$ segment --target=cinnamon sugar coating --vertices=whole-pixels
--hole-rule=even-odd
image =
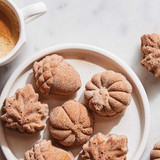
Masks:
[[[160,75],[160,35],[153,33],[155,34],[146,34],[141,37],[141,50],[143,54],[143,58],[141,62],[141,64],[145,67],[146,67],[147,70],[153,73],[155,77],[159,77]]]
[[[2,114],[1,119],[4,123],[6,127],[15,130],[17,130],[22,133],[26,132],[29,133],[35,133],[42,130],[45,126],[45,121],[47,117],[48,113],[48,105],[46,104],[42,104],[42,103],[38,101],[39,95],[36,93],[35,92],[32,86],[33,85],[28,84],[26,87],[17,90],[14,96],[7,98],[6,99],[2,108]]]
[[[81,86],[81,82],[80,77],[78,73],[74,68],[74,67],[67,63],[63,58],[63,57],[56,54],[52,54],[43,58],[42,60],[34,62],[33,68],[35,81],[36,81],[36,85],[39,90],[43,93],[47,95],[49,94],[68,95],[70,95],[76,92]]]
[[[126,108],[130,103],[131,99],[132,86],[122,74],[114,72],[114,71],[109,70],[102,73],[95,74],[92,78],[86,85],[86,90],[84,94],[84,96],[89,105],[89,108],[96,113],[101,116],[111,117],[120,114],[124,113],[124,112]]]
[[[154,145],[153,151],[152,149],[150,156],[150,160],[159,160],[160,158],[160,141],[158,142]]]
[[[59,148],[52,146],[52,144],[50,140],[42,140],[40,141],[35,143],[33,147],[25,153],[25,160],[74,160],[74,158],[72,154],[71,153]]]
[[[122,136],[114,134],[110,134],[106,136],[100,133],[98,133],[89,140],[89,142],[83,145],[83,149],[82,156],[84,160],[127,160],[126,155],[128,151],[128,141],[126,136]]]
[[[61,106],[59,106],[55,108],[51,111],[49,120],[50,124],[50,132],[53,137],[59,141],[62,145],[67,146],[78,145],[86,143],[90,137],[93,132],[93,125],[94,125],[92,116],[88,111],[86,107],[77,101],[73,100],[71,100],[66,102]]]

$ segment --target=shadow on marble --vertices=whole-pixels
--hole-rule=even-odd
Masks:
[[[1,79],[0,88],[0,93],[1,93],[3,88],[5,84],[9,78],[13,71],[12,70],[12,64],[14,64],[14,62],[9,64],[8,64],[0,67],[0,75]]]
[[[26,56],[28,55],[25,55],[24,57],[23,52],[27,47],[28,46],[24,45],[22,50],[20,51],[23,53],[19,53],[21,54],[14,59],[14,60],[7,64],[3,66],[0,66],[0,75],[1,79],[0,84],[0,93],[2,92],[3,88],[8,80],[12,74],[22,61],[23,59],[24,61]]]
[[[1,146],[0,149],[0,159],[2,160],[6,160],[6,159],[2,151]]]

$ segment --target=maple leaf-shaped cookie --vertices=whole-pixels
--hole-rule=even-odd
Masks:
[[[113,134],[105,135],[98,133],[89,140],[89,142],[83,145],[83,150],[82,157],[86,160],[127,160],[126,155],[128,151],[128,140],[126,136]]]
[[[66,151],[57,147],[53,146],[52,145],[52,144],[50,140],[46,140],[44,139],[40,141],[35,143],[33,147],[25,153],[25,160],[74,160],[74,158],[72,154],[72,153]]]
[[[42,104],[42,103],[38,101],[39,97],[40,96],[36,93],[35,92],[32,86],[33,85],[28,84],[26,87],[17,90],[14,96],[7,98],[6,99],[2,108],[2,114],[1,119],[4,123],[6,127],[15,130],[17,130],[22,133],[26,132],[29,133],[35,133],[43,129],[45,125],[45,120],[48,114],[48,105],[46,104]]]
[[[153,73],[155,77],[159,77],[160,75],[160,35],[153,33],[155,34],[146,34],[141,37],[141,50],[143,54],[143,58],[141,62],[141,63],[148,71]]]

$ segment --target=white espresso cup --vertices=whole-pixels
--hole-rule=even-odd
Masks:
[[[8,63],[14,59],[20,52],[20,50],[24,44],[26,40],[25,25],[27,23],[28,23],[37,18],[45,13],[46,13],[47,9],[46,5],[42,2],[39,2],[28,6],[21,9],[20,9],[10,0],[0,0],[0,3],[4,4],[6,7],[8,9],[12,11],[12,13],[14,13],[17,19],[19,27],[19,35],[18,40],[16,44],[13,49],[12,49],[10,53],[7,54],[7,55],[0,59],[0,66],[4,65]]]

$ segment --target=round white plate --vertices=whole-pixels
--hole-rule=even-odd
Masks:
[[[4,101],[6,97],[13,95],[18,88],[23,88],[26,84],[30,83],[34,85],[32,66],[34,61],[50,53],[56,53],[61,55],[65,58],[67,62],[74,66],[79,73],[81,77],[82,82],[82,86],[75,96],[49,96],[48,98],[44,98],[44,95],[40,97],[45,100],[49,103],[50,110],[51,109],[56,106],[61,104],[70,99],[75,99],[83,103],[84,101],[83,96],[86,82],[96,73],[101,72],[106,70],[113,70],[121,73],[126,76],[132,85],[133,89],[132,98],[131,103],[126,110],[124,116],[115,118],[107,119],[104,117],[100,117],[94,114],[95,116],[95,127],[94,134],[100,132],[104,134],[113,133],[122,135],[126,135],[128,138],[128,143],[129,151],[127,155],[127,160],[139,160],[143,152],[148,138],[150,122],[150,115],[148,99],[141,83],[131,68],[122,61],[117,57],[110,53],[102,49],[88,45],[78,44],[66,44],[49,48],[42,51],[27,60],[19,66],[10,78],[4,88],[1,95],[0,107],[2,107]],[[24,153],[33,146],[34,143],[40,139],[45,138],[49,139],[48,129],[46,128],[38,134],[31,135],[23,134],[13,131],[3,127],[2,123],[0,129],[1,146],[4,153],[7,159],[12,160],[19,159],[23,159]],[[73,153],[77,160],[82,159],[78,155],[81,151],[81,147],[76,147],[66,148]]]

